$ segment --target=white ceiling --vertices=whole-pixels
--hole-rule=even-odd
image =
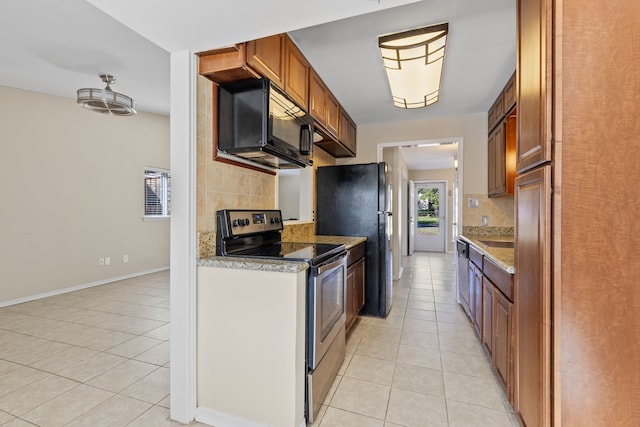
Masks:
[[[84,87],[104,87],[97,74],[109,73],[118,77],[113,89],[133,97],[139,110],[164,114],[169,113],[169,52],[181,50],[202,51],[280,32],[288,32],[310,62],[358,124],[393,122],[485,112],[515,68],[515,0],[324,0],[320,3],[295,0],[238,0],[228,1],[192,0],[9,0],[0,2],[0,85],[14,87],[73,98],[77,89]],[[401,110],[392,106],[389,91],[377,46],[377,36],[441,22],[450,22],[440,101],[433,106],[415,110]]]

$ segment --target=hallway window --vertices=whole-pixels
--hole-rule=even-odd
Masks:
[[[171,180],[169,170],[154,168],[145,168],[144,175],[144,219],[154,219],[169,218],[170,214],[171,196]]]

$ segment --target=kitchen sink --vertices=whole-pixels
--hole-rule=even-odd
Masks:
[[[480,242],[490,247],[501,248],[514,248],[514,242],[512,241],[506,241],[486,240],[480,240]]]

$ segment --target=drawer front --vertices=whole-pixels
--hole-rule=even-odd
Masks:
[[[470,246],[469,249],[469,258],[476,266],[482,270],[483,268],[483,254],[472,246]]]
[[[365,243],[361,243],[349,249],[348,250],[347,261],[347,265],[349,266],[359,259],[365,256]]]
[[[514,287],[513,282],[513,275],[508,273],[488,258],[484,258],[483,272],[500,291],[513,303],[513,291]]]

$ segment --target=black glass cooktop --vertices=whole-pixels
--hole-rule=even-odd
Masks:
[[[247,249],[234,251],[233,254],[227,254],[234,256],[256,258],[277,259],[293,261],[304,261],[312,264],[316,264],[344,251],[344,245],[330,244],[304,243],[282,242],[278,242]]]

